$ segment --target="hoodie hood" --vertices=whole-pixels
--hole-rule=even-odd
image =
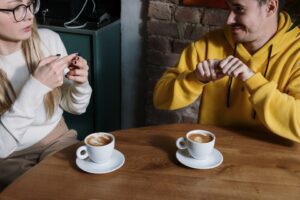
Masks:
[[[296,39],[300,37],[299,32],[299,28],[295,25],[293,24],[291,19],[288,13],[284,11],[280,13],[279,18],[278,28],[276,34],[261,48],[253,55],[249,54],[249,53],[241,43],[237,44],[237,53],[241,55],[243,57],[247,59],[251,59],[251,57],[259,57],[264,56],[269,53],[268,52],[270,48],[271,45],[272,47],[272,55],[276,55],[279,52],[286,49],[290,44],[294,43]],[[229,26],[225,28],[225,36],[227,40],[234,50],[235,45],[236,45],[234,40]]]

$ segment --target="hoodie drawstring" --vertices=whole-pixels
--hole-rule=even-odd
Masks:
[[[266,78],[269,67],[270,61],[272,55],[273,45],[271,45],[268,50],[269,51],[268,53],[267,64],[265,68],[263,76]],[[227,100],[226,105],[228,109],[230,106],[231,87],[232,85],[232,77],[229,77],[228,83],[227,94]],[[236,57],[237,51],[237,45],[236,43],[234,48],[233,55],[235,57]],[[253,108],[252,117],[254,120],[256,117],[256,112]]]

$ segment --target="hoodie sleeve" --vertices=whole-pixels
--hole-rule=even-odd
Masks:
[[[163,75],[157,83],[154,90],[154,94],[153,98],[154,106],[159,109],[165,109],[172,110],[181,108],[191,104],[201,95],[203,88],[205,84],[198,81],[194,73],[195,68],[199,62],[199,56],[195,47],[195,43],[193,43],[185,49],[181,55],[180,59],[178,63],[175,67],[169,68]],[[198,49],[205,49],[205,42],[199,41],[197,45],[201,47]]]
[[[256,74],[248,80],[246,82],[246,86],[250,94],[250,100],[259,118],[264,125],[270,130],[276,134],[294,141],[300,142],[300,77],[300,65],[297,70],[293,74],[289,81],[285,92],[282,92],[277,89],[277,84],[273,81],[269,81],[265,78],[259,73]],[[300,63],[300,60],[297,62]]]

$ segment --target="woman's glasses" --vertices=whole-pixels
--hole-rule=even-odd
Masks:
[[[27,11],[28,9],[32,14],[36,14],[39,10],[39,4],[40,6],[39,0],[35,1],[31,1],[28,5],[21,4],[16,7],[12,9],[0,9],[0,11],[5,12],[12,12],[15,19],[18,22],[22,21],[26,17]]]

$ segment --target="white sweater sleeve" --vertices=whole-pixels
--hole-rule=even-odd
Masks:
[[[88,105],[91,97],[92,91],[91,87],[88,82],[82,83],[84,84],[80,84],[72,83],[71,85],[69,81],[69,84],[65,84],[62,88],[62,99],[60,104],[63,109],[68,112],[74,114],[81,114],[85,112]]]
[[[35,117],[37,109],[43,102],[44,95],[48,93],[51,89],[44,85],[31,76],[30,77],[23,87],[15,102],[13,104],[10,109],[3,114],[0,118],[1,121],[0,126],[0,158],[4,158],[10,155],[18,146],[19,141],[20,141],[26,132],[28,128],[32,123]]]
[[[85,112],[90,100],[92,91],[91,87],[88,82],[87,82],[83,84],[77,84],[65,78],[64,81],[64,85],[61,87],[62,91],[62,98],[60,104],[61,108],[66,111],[73,114],[81,114]],[[64,45],[59,35],[58,34],[46,29],[40,29],[40,32],[43,37],[42,36],[42,40],[45,44],[49,44],[48,45],[44,45],[45,49],[44,50],[46,53],[47,51],[49,55],[54,55],[58,53],[60,53],[62,57],[63,56],[67,55],[67,53]],[[75,52],[69,52],[72,53],[77,53]],[[44,36],[45,34],[47,37]],[[48,42],[51,41],[53,42]]]

